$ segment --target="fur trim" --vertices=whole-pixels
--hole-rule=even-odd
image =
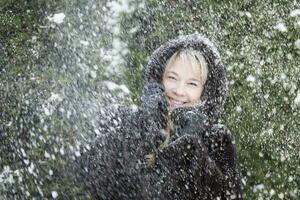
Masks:
[[[181,36],[177,38],[170,40],[156,50],[154,52],[151,57],[144,71],[144,79],[146,83],[153,79],[161,83],[163,75],[167,60],[177,51],[181,49],[187,48],[191,48],[197,50],[201,52],[205,58],[208,64],[208,70],[209,70],[207,82],[206,83],[201,98],[202,104],[193,109],[199,109],[207,115],[211,124],[216,123],[222,114],[228,88],[228,85],[223,64],[221,60],[220,55],[218,51],[211,41],[206,37],[200,34],[190,34],[192,35]]]

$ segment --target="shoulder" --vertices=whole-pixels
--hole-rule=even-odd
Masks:
[[[120,127],[127,123],[131,119],[135,112],[136,108],[133,106],[128,107],[122,106],[112,106],[110,107],[102,108],[97,114],[93,120],[92,124],[93,126],[93,130],[96,136],[104,134],[111,132],[115,132],[118,127]]]

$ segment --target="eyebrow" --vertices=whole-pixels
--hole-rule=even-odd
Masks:
[[[166,71],[166,74],[171,73],[169,74],[173,74],[177,76],[179,75],[175,72],[171,71]],[[191,78],[190,80],[189,78],[189,81],[202,82],[200,80],[195,78]]]
[[[171,71],[167,71],[167,73],[170,73],[175,75],[177,76],[179,75],[175,72]]]
[[[189,80],[191,81],[202,82],[200,80],[193,78]]]

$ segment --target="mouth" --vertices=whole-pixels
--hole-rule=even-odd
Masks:
[[[178,107],[184,106],[187,102],[174,99],[174,98],[169,97],[167,98],[170,106],[171,107],[175,108]]]

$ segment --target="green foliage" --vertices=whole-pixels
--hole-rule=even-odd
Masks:
[[[200,1],[182,1],[178,0],[166,1],[147,0],[140,7],[138,2],[135,11],[123,17],[122,25],[124,33],[121,38],[127,41],[130,50],[127,56],[127,64],[129,69],[135,68],[140,72],[140,65],[145,66],[149,55],[158,47],[170,38],[178,35],[199,32],[208,36],[216,43],[224,62],[230,83],[230,90],[223,118],[223,122],[229,127],[236,139],[244,186],[245,199],[260,199],[278,198],[296,199],[299,194],[299,155],[298,151],[300,139],[299,134],[299,106],[294,101],[300,88],[299,79],[300,71],[298,67],[300,63],[299,56],[300,52],[294,43],[299,37],[300,29],[296,24],[300,16],[291,17],[290,12],[299,7],[299,4],[288,1]],[[130,75],[130,82],[141,84],[140,75]],[[287,31],[280,31],[275,28],[278,23],[282,23],[287,27]],[[133,84],[129,84],[132,90],[137,87]]]
[[[85,136],[93,133],[92,120],[103,104],[117,103],[109,95],[106,100],[101,98],[106,89],[101,85],[103,80],[109,80],[128,85],[132,93],[133,102],[138,102],[142,84],[141,70],[154,50],[167,40],[181,34],[200,32],[210,37],[216,44],[222,56],[230,82],[230,90],[222,122],[229,127],[236,139],[244,186],[245,199],[277,199],[282,197],[286,199],[296,199],[299,194],[299,125],[299,104],[293,103],[299,90],[299,58],[300,50],[294,45],[300,34],[299,24],[300,16],[290,17],[290,11],[300,7],[299,3],[281,0],[260,2],[251,0],[240,1],[152,0],[130,0],[128,6],[135,8],[132,12],[122,12],[115,21],[120,23],[120,32],[115,33],[109,22],[109,1],[70,1],[27,1],[5,0],[0,3],[0,171],[0,199],[13,199],[52,198],[52,192],[57,192],[60,199],[89,199],[79,183],[74,180],[73,167],[80,141]],[[126,43],[127,54],[117,52],[126,62],[126,68],[120,68],[121,74],[107,73],[107,69],[112,69],[111,59],[115,59],[110,51],[116,38]],[[61,12],[65,13],[66,17],[63,24],[56,24],[49,21],[48,17]],[[287,31],[280,31],[273,28],[280,23],[286,24]],[[103,54],[112,56],[105,59]]]
[[[77,18],[73,15],[74,9],[73,5],[86,6],[82,3],[71,1],[57,1],[53,2],[45,1],[6,1],[0,3],[0,81],[0,195],[0,199],[20,199],[45,198],[49,199],[53,197],[52,193],[56,191],[60,199],[85,199],[89,198],[74,177],[74,161],[78,152],[79,144],[82,133],[91,134],[91,128],[86,119],[93,113],[87,104],[96,100],[93,94],[102,89],[95,87],[102,78],[101,69],[95,71],[92,78],[90,74],[78,70],[78,60],[82,57],[82,63],[88,63],[87,71],[95,65],[101,66],[103,64],[99,57],[94,55],[98,53],[96,48],[85,51],[79,49],[79,37],[70,37],[70,32],[78,26]],[[69,26],[51,23],[47,17],[63,11],[67,13],[72,17],[66,17],[69,22]],[[75,52],[80,54],[75,61]],[[101,43],[95,41],[94,45]],[[85,60],[90,59],[90,64]]]

